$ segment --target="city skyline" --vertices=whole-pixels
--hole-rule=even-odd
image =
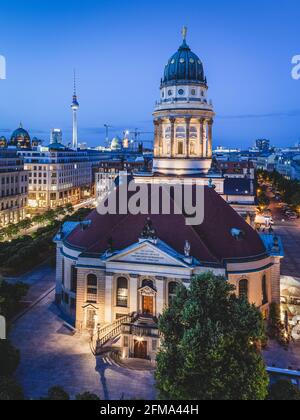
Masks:
[[[44,2],[40,4],[34,0],[25,3],[15,0],[10,4],[4,5],[0,19],[3,30],[3,41],[0,53],[7,58],[7,79],[0,82],[2,100],[1,105],[0,134],[9,136],[21,120],[32,136],[39,136],[47,142],[50,138],[50,130],[55,127],[63,129],[65,144],[72,140],[72,123],[71,104],[73,85],[73,68],[76,67],[78,83],[78,96],[81,106],[78,114],[79,142],[87,142],[91,147],[105,143],[105,123],[112,125],[111,136],[138,127],[140,131],[153,131],[152,116],[155,102],[159,97],[159,83],[166,62],[181,44],[180,30],[185,23],[189,28],[187,43],[200,57],[203,63],[216,113],[214,131],[214,146],[220,145],[242,147],[252,146],[256,138],[267,137],[276,146],[289,146],[300,140],[298,121],[300,113],[298,102],[300,82],[291,78],[292,57],[298,53],[296,25],[300,10],[295,1],[290,2],[290,8],[281,9],[280,5],[265,1],[260,6],[258,15],[256,1],[243,7],[233,0],[224,4],[199,6],[194,0],[190,2],[191,14],[180,14],[182,4],[177,1],[165,1],[162,5],[155,1],[137,8],[138,2],[134,0],[125,5],[119,1],[110,2],[106,1],[68,2]],[[18,22],[20,13],[26,23],[26,32]],[[13,12],[17,6],[19,11],[17,18]],[[117,6],[118,14],[113,13]]]

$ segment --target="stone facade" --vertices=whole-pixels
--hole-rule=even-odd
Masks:
[[[0,227],[4,227],[11,223],[17,223],[25,218],[26,214],[25,208],[27,204],[28,190],[28,175],[24,168],[23,159],[18,156],[16,149],[12,148],[0,149]]]

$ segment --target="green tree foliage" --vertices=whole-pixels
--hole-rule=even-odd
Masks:
[[[270,172],[261,170],[256,173],[261,183],[266,182],[271,183],[280,193],[284,201],[288,204],[295,207],[300,205],[300,182],[297,180],[291,180],[282,175],[276,171]]]
[[[0,401],[17,401],[24,400],[24,396],[23,391],[19,384],[12,378],[8,377],[0,377]]]
[[[189,291],[183,285],[178,288],[177,295],[171,305],[164,312],[159,321],[159,328],[163,335],[162,346],[157,358],[157,366],[156,379],[161,398],[182,400],[264,400],[267,396],[269,380],[259,348],[261,341],[265,338],[263,321],[260,312],[245,300],[237,297],[234,293],[234,288],[222,276],[216,276],[212,273],[206,273],[193,279]]]
[[[287,340],[286,332],[284,324],[281,320],[281,312],[280,305],[275,303],[270,303],[270,307],[267,332],[270,339],[276,339],[279,343],[286,344]]]
[[[13,315],[14,315],[17,309],[20,302],[26,295],[28,291],[28,286],[22,283],[12,284],[8,283],[0,278],[0,313],[9,319]]]
[[[58,386],[54,386],[48,390],[48,394],[47,397],[41,399],[44,399],[42,400],[59,401],[65,401],[70,400],[70,396],[69,395],[62,387]]]
[[[80,394],[76,395],[76,400],[79,401],[100,401],[100,398],[95,394],[93,394],[89,392],[87,392]]]
[[[300,391],[297,387],[293,385],[288,381],[281,380],[283,381],[278,381],[278,382],[271,386],[269,393],[268,400],[277,401],[300,401]]]
[[[18,366],[20,361],[20,355],[18,350],[13,346],[11,344],[8,340],[0,340],[0,376],[10,376],[14,373]]]

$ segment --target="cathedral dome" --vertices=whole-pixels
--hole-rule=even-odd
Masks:
[[[120,137],[116,136],[116,138],[115,136],[111,142],[111,149],[114,150],[118,150],[122,148],[122,139],[121,141]]]
[[[24,129],[23,128],[22,124],[20,124],[20,127],[13,132],[10,141],[10,145],[12,145],[21,148],[30,148],[31,144],[31,141],[29,133]]]
[[[196,54],[192,52],[190,48],[187,44],[185,38],[182,44],[176,53],[171,57],[166,65],[164,73],[164,77],[162,81],[162,86],[167,86],[177,84],[181,84],[185,83],[192,84],[206,84],[206,78],[205,78],[203,65],[200,59]]]

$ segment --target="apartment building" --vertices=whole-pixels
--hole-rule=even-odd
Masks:
[[[25,208],[27,204],[28,188],[28,176],[26,171],[24,168],[24,163],[22,157],[18,156],[16,148],[1,148],[0,151],[0,227],[6,226],[10,223],[16,223],[25,218],[26,214]]]

